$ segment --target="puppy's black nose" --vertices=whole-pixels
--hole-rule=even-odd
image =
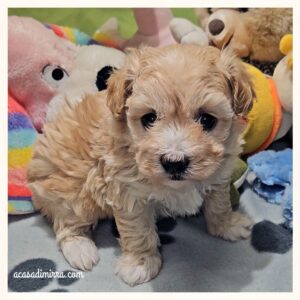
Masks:
[[[173,175],[180,175],[185,172],[188,167],[190,160],[188,157],[184,156],[185,157],[181,160],[172,160],[168,159],[165,155],[163,155],[160,157],[160,161],[162,166],[166,172],[167,173]]]
[[[209,24],[208,26],[209,30],[212,35],[217,35],[219,34],[224,30],[225,26],[224,22],[222,20],[218,19],[213,19]]]

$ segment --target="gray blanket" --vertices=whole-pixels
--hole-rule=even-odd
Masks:
[[[24,217],[9,217],[9,230],[8,285],[10,291],[81,292],[201,292],[288,292],[292,291],[292,249],[285,254],[257,253],[250,244],[249,240],[233,243],[209,236],[206,231],[204,219],[202,215],[181,219],[163,221],[158,225],[162,244],[163,266],[158,276],[150,282],[132,288],[123,283],[113,272],[114,265],[120,253],[120,249],[112,221],[101,222],[94,231],[93,236],[99,249],[101,259],[99,263],[91,272],[79,273],[68,265],[56,244],[54,234],[46,219],[37,214]],[[270,204],[261,199],[248,188],[242,193],[240,209],[246,211],[256,222],[265,219],[278,223],[282,221],[280,206]],[[35,272],[39,270],[57,272],[64,275],[71,270],[74,277],[83,276],[83,278],[73,278],[57,276],[61,278],[16,278],[16,272]]]

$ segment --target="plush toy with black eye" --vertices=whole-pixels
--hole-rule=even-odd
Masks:
[[[59,93],[50,101],[47,113],[47,121],[53,121],[67,101],[69,105],[75,105],[82,100],[86,94],[94,94],[107,88],[107,81],[114,70],[120,68],[123,64],[125,58],[125,54],[117,49],[105,47],[98,45],[81,46],[75,60],[75,64],[73,69],[69,76],[62,84],[59,88]],[[58,76],[60,74],[56,71]]]
[[[42,70],[41,75],[42,79],[52,87],[57,88],[59,88],[64,81],[69,77],[68,72],[61,67],[56,65],[47,64]]]
[[[279,43],[282,37],[288,33],[292,33],[292,8],[225,8],[221,9],[215,8],[200,8],[196,10],[199,25],[203,28],[206,33],[211,44],[221,49],[227,47],[232,49],[241,57],[247,57],[250,61],[269,62],[277,62],[283,57],[278,48]]]
[[[46,118],[47,107],[49,102],[57,93],[58,89],[68,77],[69,72],[73,69],[74,58],[77,52],[77,46],[69,41],[59,37],[51,30],[46,28],[43,24],[31,18],[23,17],[10,16],[8,20],[8,85],[10,93],[15,100],[24,107],[37,131],[41,132]]]
[[[99,43],[84,33],[74,28],[57,26],[58,25],[43,24],[33,19],[34,18],[10,16],[8,19],[8,80],[9,92],[16,101],[24,107],[37,131],[42,132],[48,110],[49,102],[68,85],[69,76],[72,75],[75,86],[70,83],[70,89],[78,89],[89,92],[95,92],[105,89],[107,80],[114,68],[118,68],[124,55],[123,53],[112,48],[101,46],[106,45],[104,41],[99,40],[100,46],[91,44]],[[100,27],[98,34],[102,33]],[[89,45],[80,47],[80,45]],[[90,47],[91,49],[85,50]]]

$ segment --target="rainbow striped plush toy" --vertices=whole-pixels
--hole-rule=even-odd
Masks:
[[[8,97],[8,183],[8,210],[9,214],[25,214],[33,212],[35,210],[32,204],[31,197],[31,192],[27,186],[27,166],[31,159],[32,158],[33,146],[37,138],[38,134],[32,123],[30,118],[23,107],[10,95]]]
[[[90,45],[94,44],[115,48],[120,50],[121,46],[117,39],[114,38],[107,33],[103,32],[99,30],[94,33],[92,39],[90,36],[83,32],[75,28],[64,26],[60,26],[53,24],[44,24],[47,28],[52,30],[57,36],[64,38],[78,45]]]

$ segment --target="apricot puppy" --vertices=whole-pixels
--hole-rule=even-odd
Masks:
[[[110,77],[107,90],[86,98],[74,108],[66,106],[62,114],[53,122],[46,124],[43,135],[38,140],[29,170],[29,178],[35,205],[52,221],[57,240],[66,259],[72,267],[89,271],[99,260],[97,248],[89,236],[90,227],[101,219],[114,216],[120,235],[120,242],[123,253],[117,264],[116,273],[130,286],[148,281],[157,275],[161,267],[161,256],[158,250],[159,241],[155,226],[155,217],[162,214],[181,215],[195,214],[203,204],[209,234],[233,241],[248,237],[252,223],[248,217],[231,210],[229,191],[229,185],[234,163],[241,149],[239,136],[245,127],[243,118],[251,108],[254,94],[250,80],[240,61],[230,53],[211,47],[201,47],[190,45],[175,45],[164,48],[146,48],[130,50],[124,67]]]

